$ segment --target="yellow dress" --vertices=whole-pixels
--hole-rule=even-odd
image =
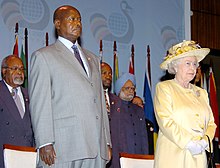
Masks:
[[[206,156],[205,152],[193,156],[185,147],[190,140],[198,140],[202,138],[207,141],[206,135],[213,139],[215,133],[216,125],[214,122],[214,119],[212,111],[209,105],[209,101],[207,92],[203,89],[191,84],[190,85],[190,89],[186,89],[182,87],[173,80],[167,80],[157,84],[156,89],[154,100],[154,105],[156,118],[159,126],[159,130],[156,148],[155,157],[155,161],[154,168],[206,168]]]

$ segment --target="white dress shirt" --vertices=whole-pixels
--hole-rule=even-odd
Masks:
[[[21,93],[21,88],[19,87],[17,87],[18,91],[17,89],[17,95],[19,96],[22,106],[22,107],[25,113],[25,104],[22,92]],[[4,81],[6,80],[3,80],[7,87],[10,93],[12,93],[12,89],[14,89]]]
[[[74,52],[72,48],[73,44],[74,45],[76,45],[79,51],[80,56],[81,58],[86,71],[87,75],[90,76],[89,71],[89,66],[87,61],[86,58],[81,50],[80,50],[78,42],[76,40],[75,44],[74,44],[70,41],[60,36],[58,36],[58,40],[61,42],[74,54]]]

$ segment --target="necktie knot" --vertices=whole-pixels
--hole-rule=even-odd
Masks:
[[[73,49],[74,53],[75,56],[78,61],[84,70],[86,72],[82,59],[81,59],[79,51],[77,46],[74,44],[71,48]]]
[[[16,96],[17,98],[17,93],[18,89],[16,88],[12,88],[12,90],[11,94],[15,100]]]
[[[73,52],[77,51],[78,53],[78,49],[76,45],[74,44],[72,47],[72,49],[75,51]]]

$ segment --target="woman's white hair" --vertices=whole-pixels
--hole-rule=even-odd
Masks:
[[[168,65],[168,69],[167,69],[170,74],[176,74],[177,70],[177,66],[181,61],[182,58],[179,59],[178,59],[171,61]]]

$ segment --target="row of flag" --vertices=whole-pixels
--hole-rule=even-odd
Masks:
[[[20,51],[20,55],[19,52],[19,35],[18,31],[19,27],[18,28],[18,23],[16,23],[15,30],[15,40],[13,48],[12,54],[17,56],[20,57],[24,65],[25,73],[25,79],[23,85],[24,88],[27,88],[28,86],[28,39],[27,41],[28,37],[28,31],[26,27],[24,30],[24,35],[25,36],[21,37],[22,41],[22,45]],[[46,46],[48,46],[48,33],[46,33]]]
[[[25,78],[24,80],[23,87],[27,88],[28,86],[28,64],[27,64],[28,62],[26,57],[27,55],[25,54],[24,45],[26,46],[28,45],[24,43],[28,43],[27,42],[25,39],[24,42],[22,42],[20,57],[23,63],[25,71],[25,75],[24,73]],[[18,24],[17,22],[15,29],[15,42],[13,48],[13,55],[15,55],[19,57],[19,51],[18,36]],[[25,38],[27,35],[27,29],[25,29]]]
[[[207,80],[205,71],[203,73],[200,66],[197,70],[197,72],[198,74],[196,79],[194,80],[197,82],[193,82],[198,86],[199,86],[207,91],[209,95],[210,105],[212,109],[212,110],[215,120],[216,125],[218,126],[215,133],[215,138],[214,140],[219,142],[220,135],[219,124],[219,116],[220,118],[219,112],[219,108],[218,104],[217,95],[216,84],[213,70],[211,65],[208,70],[209,77],[208,75],[208,80]],[[220,145],[219,143],[219,147],[220,149]]]
[[[207,82],[206,78],[205,73],[202,73],[201,78],[201,87],[207,90],[208,94],[209,94],[210,106],[211,106],[215,121],[215,123],[217,126],[213,142],[213,144],[214,158],[216,163],[220,163],[220,140],[219,142],[220,136],[220,131],[219,127],[220,125],[219,120],[220,116],[219,111],[219,107],[217,99],[217,93],[215,80],[214,73],[212,67],[210,67],[209,70],[208,86],[207,87]]]

